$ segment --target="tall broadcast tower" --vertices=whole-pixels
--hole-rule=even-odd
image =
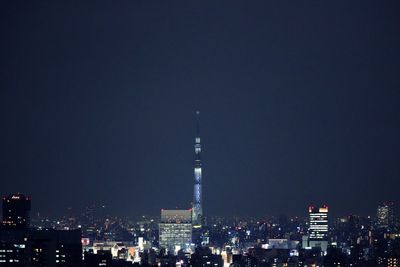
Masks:
[[[196,131],[195,144],[194,149],[195,147],[194,170],[194,193],[193,197],[192,218],[192,223],[194,227],[200,227],[202,223],[202,217],[203,213],[202,208],[202,169],[201,154],[200,131],[199,123],[200,115],[200,111],[196,111]]]

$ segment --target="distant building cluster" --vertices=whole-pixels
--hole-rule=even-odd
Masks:
[[[394,213],[394,203],[386,202],[378,206],[376,217],[360,217],[354,215],[332,219],[327,205],[309,207],[304,220],[297,217],[288,218],[284,215],[264,219],[248,218],[228,218],[210,217],[205,220],[200,228],[192,223],[192,209],[182,210],[162,210],[159,218],[143,217],[137,221],[129,221],[107,214],[105,206],[89,207],[79,215],[70,214],[57,219],[51,219],[46,217],[30,216],[31,202],[30,198],[18,193],[3,198],[3,217],[0,232],[0,266],[75,266],[79,267],[106,266],[199,266],[230,267],[265,266],[271,267],[298,266],[373,266],[392,267],[400,265],[400,224]]]
[[[160,217],[152,218],[144,216],[135,221],[110,215],[105,205],[93,205],[78,214],[69,208],[61,218],[49,218],[38,215],[31,217],[31,198],[19,193],[4,197],[2,204],[3,216],[0,232],[0,266],[87,267],[167,266],[190,267],[340,267],[345,266],[400,267],[400,224],[395,215],[393,202],[381,203],[377,208],[376,216],[370,217],[351,216],[332,218],[327,205],[309,206],[304,218],[281,216],[265,218],[225,218],[204,216],[202,204],[202,167],[198,115],[197,111],[197,131],[195,142],[193,205],[187,209],[161,209]]]

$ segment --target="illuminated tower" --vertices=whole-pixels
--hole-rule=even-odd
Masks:
[[[199,124],[199,120],[200,112],[196,110],[196,131],[195,144],[194,173],[194,194],[193,198],[192,219],[192,224],[196,227],[201,226],[202,216],[203,212],[202,211],[202,171],[201,152],[200,133]]]

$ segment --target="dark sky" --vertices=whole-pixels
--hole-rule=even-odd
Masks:
[[[0,6],[0,193],[4,195],[18,191],[32,195],[34,209],[48,214],[59,213],[69,206],[79,209],[94,202],[108,204],[115,214],[134,216],[144,213],[158,215],[160,208],[189,207],[192,199],[193,172],[192,167],[196,109],[200,109],[204,166],[203,170],[204,208],[205,215],[304,215],[309,204],[327,203],[334,214],[374,214],[377,204],[390,199],[399,205],[400,167],[400,1],[94,1],[90,4],[79,1],[3,1]]]

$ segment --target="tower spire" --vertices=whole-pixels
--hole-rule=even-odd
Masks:
[[[196,137],[200,137],[200,112],[198,109],[196,112]]]

